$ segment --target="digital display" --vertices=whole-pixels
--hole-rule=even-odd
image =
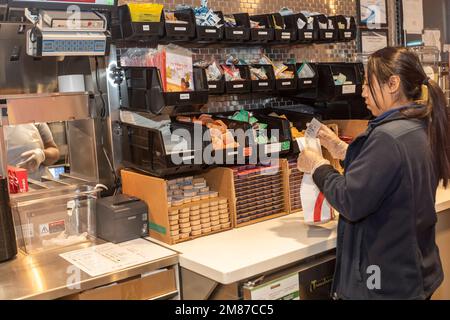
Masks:
[[[77,1],[69,0],[16,0],[10,0],[9,3],[12,7],[16,6],[32,8],[47,8],[64,9],[71,5],[77,5],[81,7],[86,9],[107,8],[111,8],[117,4],[117,0],[81,0]]]

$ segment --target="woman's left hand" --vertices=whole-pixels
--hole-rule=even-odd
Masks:
[[[299,171],[313,174],[315,170],[319,167],[323,165],[330,165],[330,162],[322,157],[320,154],[312,150],[306,149],[300,153],[300,154],[297,161],[297,167]]]

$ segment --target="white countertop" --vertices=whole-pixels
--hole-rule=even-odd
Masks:
[[[272,270],[335,248],[336,244],[336,232],[337,220],[321,226],[309,226],[304,224],[301,212],[289,215],[244,227],[235,229],[171,246],[164,245],[180,253],[179,262],[182,267],[202,275],[222,284],[228,284]],[[450,208],[450,189],[446,190],[440,188],[437,193],[436,200],[436,211],[440,212]]]

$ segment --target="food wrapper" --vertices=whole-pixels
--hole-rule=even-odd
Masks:
[[[240,81],[244,80],[241,76],[240,71],[238,68],[233,65],[231,66],[223,65],[222,67],[224,71],[225,79],[227,81]]]
[[[132,22],[161,22],[161,14],[163,10],[163,5],[159,4],[141,3],[129,3],[128,6],[130,13]]]
[[[225,26],[228,27],[237,27],[237,23],[233,15],[225,15],[224,18]]]
[[[297,71],[297,74],[299,79],[312,78],[315,76],[315,73],[311,66],[308,63],[304,62],[302,64]]]
[[[194,8],[194,12],[196,19],[196,24],[200,26],[204,26],[220,28],[222,25],[220,16],[217,14],[212,10],[208,8],[208,1],[206,0],[202,0],[201,2],[201,6],[199,7]]]
[[[207,67],[206,72],[208,82],[209,81],[218,81],[222,78],[223,74],[223,70],[222,69],[216,61],[214,61]]]
[[[257,68],[251,67],[250,69],[251,75],[251,79],[254,80],[267,80],[268,78],[265,68],[261,67],[262,68]]]

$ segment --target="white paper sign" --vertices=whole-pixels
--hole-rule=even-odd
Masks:
[[[424,27],[423,4],[423,0],[402,0],[403,16],[403,27],[408,33],[417,34],[421,34]]]
[[[295,273],[284,277],[267,283],[254,288],[250,289],[251,295],[251,300],[300,300],[299,289],[299,277],[297,273]]]
[[[77,250],[61,254],[59,255],[67,261],[93,277],[98,276],[148,262],[158,259],[167,254],[167,249],[153,244],[143,239],[138,239],[118,244],[108,243],[100,245]]]
[[[387,35],[386,33],[381,33],[374,31],[361,31],[361,39],[362,53],[366,55],[369,55],[375,52],[388,46],[388,42]]]
[[[342,94],[352,94],[356,93],[356,85],[343,85],[342,88]]]

